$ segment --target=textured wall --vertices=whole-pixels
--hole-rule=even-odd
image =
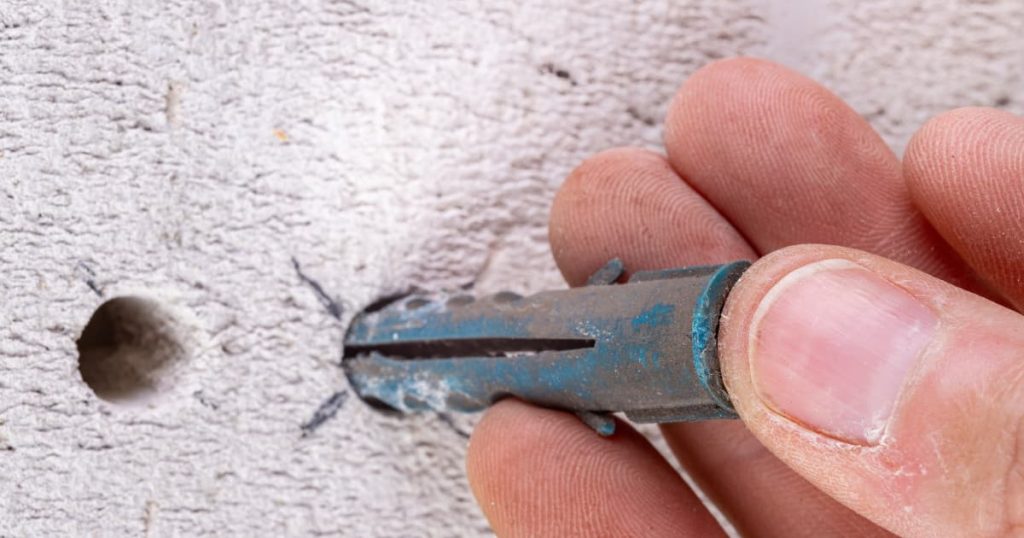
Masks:
[[[825,81],[871,120],[897,150],[928,115],[964,103],[1024,108],[1024,4],[870,1],[821,3],[778,0],[622,3],[606,0],[554,7],[543,1],[423,4],[318,0],[202,0],[77,2],[6,0],[0,6],[0,494],[0,535],[264,535],[439,536],[487,534],[487,525],[472,502],[462,465],[469,419],[449,424],[433,416],[388,419],[337,393],[347,386],[338,364],[342,330],[354,312],[380,295],[412,286],[527,291],[561,284],[546,245],[545,217],[553,192],[573,165],[590,153],[616,145],[658,146],[665,105],[686,75],[714,58],[743,54],[770,56]],[[122,295],[145,299],[116,302],[96,317],[95,337],[82,338],[86,362],[135,361],[152,370],[136,381],[150,390],[144,402],[125,398],[123,387],[99,386],[99,397],[83,380],[76,341],[101,303]],[[341,409],[316,429],[301,429],[325,402]]]

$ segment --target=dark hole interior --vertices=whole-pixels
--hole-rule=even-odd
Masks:
[[[425,340],[402,342],[392,342],[369,345],[348,344],[345,348],[344,357],[351,358],[375,352],[394,359],[465,358],[470,357],[507,357],[534,354],[546,351],[564,351],[593,348],[596,342],[592,339],[566,338],[474,338],[470,339]]]

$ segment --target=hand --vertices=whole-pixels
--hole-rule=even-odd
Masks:
[[[753,536],[867,536],[894,533],[909,536],[996,536],[1024,533],[1024,317],[1007,306],[1024,307],[1024,119],[991,109],[960,109],[934,118],[914,136],[901,163],[863,119],[820,85],[777,65],[748,58],[713,63],[694,74],[673,101],[665,127],[666,156],[634,149],[607,150],[574,170],[554,201],[549,234],[556,261],[570,285],[579,285],[609,258],[620,256],[628,269],[638,270],[761,258],[741,279],[728,301],[719,336],[725,381],[742,421],[664,425],[663,433],[680,462],[744,535]],[[470,485],[495,531],[502,536],[711,536],[723,533],[694,494],[645,438],[623,423],[612,438],[600,438],[571,415],[507,400],[492,407],[473,434],[468,459]]]

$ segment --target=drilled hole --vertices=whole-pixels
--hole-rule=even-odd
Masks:
[[[154,399],[167,393],[177,384],[191,355],[189,332],[183,323],[167,309],[153,300],[134,296],[125,296],[108,300],[97,309],[85,327],[77,344],[79,355],[79,368],[82,378],[98,397],[111,402],[127,404],[151,403]]]

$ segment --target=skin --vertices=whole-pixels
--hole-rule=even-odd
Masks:
[[[614,149],[591,157],[572,172],[555,199],[549,226],[553,253],[566,281],[578,286],[610,257],[619,256],[630,271],[747,259],[757,260],[729,297],[719,337],[725,382],[742,420],[663,425],[662,430],[679,462],[745,536],[998,536],[1024,534],[1024,319],[1012,306],[1024,307],[1024,120],[996,109],[958,109],[935,118],[919,129],[901,162],[857,113],[817,83],[771,62],[743,58],[713,62],[685,82],[671,105],[665,124],[665,156],[637,149]],[[471,487],[497,535],[503,536],[714,536],[723,532],[689,488],[643,437],[623,423],[614,437],[602,439],[570,415],[506,399],[489,410],[472,436],[467,462]],[[915,363],[881,438],[854,442],[797,420],[766,400],[753,369],[759,307],[775,284],[795,270],[823,260],[843,261],[892,284],[933,315],[935,335]]]

